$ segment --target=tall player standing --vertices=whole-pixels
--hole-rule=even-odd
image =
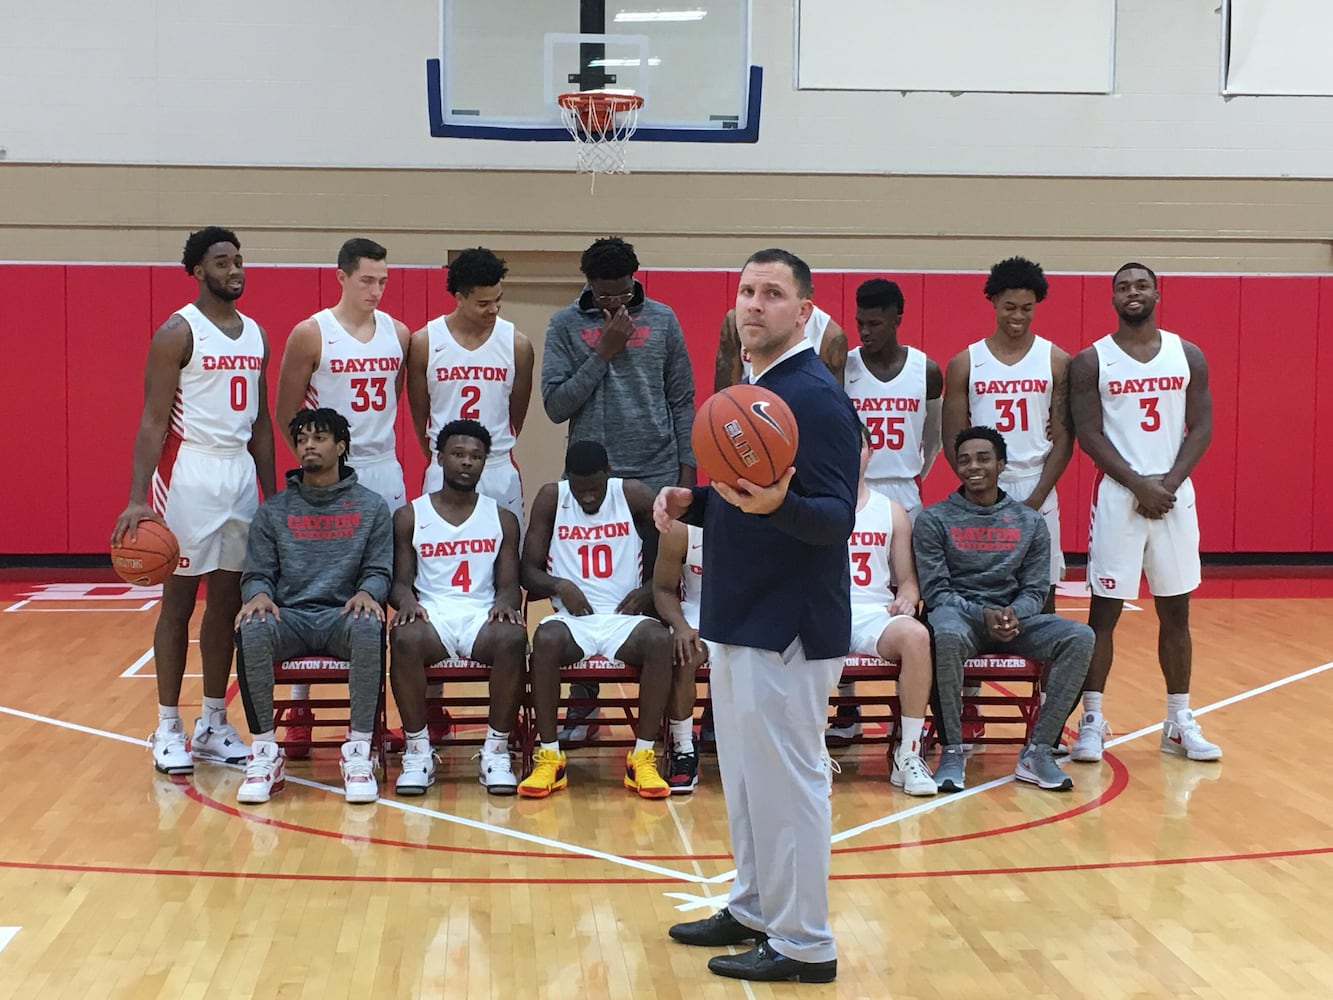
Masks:
[[[856,292],[856,322],[862,345],[848,353],[843,385],[870,437],[871,457],[864,472],[865,484],[872,492],[898,503],[913,521],[922,507],[920,487],[941,447],[940,438],[943,376],[938,365],[918,349],[899,344],[897,334],[906,303],[900,288],[894,281],[878,278],[861,283]],[[833,747],[844,744],[860,733],[859,708],[854,705],[841,705],[826,733],[826,742]],[[839,683],[838,693],[843,698],[855,696],[855,682]]]
[[[1095,632],[1095,646],[1083,693],[1084,712],[1071,756],[1076,761],[1100,761],[1108,728],[1102,712],[1102,697],[1113,660],[1113,634],[1125,600],[1137,599],[1141,574],[1146,575],[1159,620],[1158,655],[1167,690],[1166,716],[1160,743],[1161,752],[1196,760],[1220,760],[1221,748],[1207,741],[1188,706],[1193,656],[1188,614],[1190,594],[1200,583],[1199,531],[1194,488],[1189,475],[1211,442],[1212,406],[1206,359],[1199,347],[1157,327],[1155,309],[1160,297],[1156,274],[1142,263],[1126,263],[1113,276],[1112,304],[1119,318],[1118,329],[1079,353],[1070,364],[1071,408],[1079,443],[1100,470],[1094,491],[1087,573],[1092,596],[1089,624]]]
[[[166,581],[154,636],[154,654],[159,700],[157,728],[150,740],[155,769],[165,773],[190,773],[195,761],[238,763],[247,760],[250,750],[227,719],[225,696],[234,650],[233,624],[241,604],[240,585],[249,527],[259,503],[256,476],[266,497],[274,493],[273,441],[264,377],[268,354],[265,332],[234,306],[244,291],[244,269],[239,239],[229,230],[211,226],[190,234],[184,248],[182,266],[198,282],[198,298],[171,315],[152,335],[146,365],[144,407],[135,440],[129,502],[114,524],[113,546],[145,519],[164,521],[179,541],[181,561],[176,573]],[[188,745],[178,707],[188,645],[188,625],[195,607],[200,577],[206,580],[206,605],[199,636],[204,678],[203,709]]]
[[[286,429],[301,408],[331,408],[347,419],[355,451],[347,457],[362,485],[383,497],[391,513],[406,502],[404,477],[396,452],[395,424],[410,333],[406,325],[378,309],[388,281],[387,249],[366,237],[347,240],[338,251],[336,276],[341,289],[340,301],[295,325],[282,355],[275,410],[278,426]],[[295,709],[287,715],[288,758],[299,759],[308,756],[313,714],[309,709]],[[309,685],[292,685],[294,700],[309,699]],[[295,441],[287,440],[295,456]]]
[[[531,341],[510,322],[499,317],[507,264],[490,250],[480,247],[463,251],[447,268],[447,289],[456,299],[453,313],[433,319],[412,335],[408,361],[408,392],[416,434],[428,461],[422,493],[436,492],[443,487],[442,470],[432,446],[444,426],[457,419],[475,420],[487,428],[493,444],[477,489],[525,522],[520,474],[511,452],[524,424],[531,397],[535,354]]]
[[[1015,256],[993,265],[983,291],[996,313],[996,327],[988,337],[973,343],[950,359],[946,370],[943,409],[943,450],[950,467],[958,472],[953,443],[960,431],[972,426],[991,426],[1004,435],[1009,460],[998,482],[1007,495],[1041,513],[1051,538],[1051,593],[1043,613],[1054,613],[1054,589],[1064,573],[1056,484],[1072,458],[1073,438],[1068,412],[1068,353],[1031,331],[1035,306],[1046,298],[1049,285],[1039,264]]]

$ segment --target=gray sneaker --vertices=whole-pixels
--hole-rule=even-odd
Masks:
[[[939,762],[934,771],[933,776],[939,791],[951,793],[962,791],[965,785],[965,775],[966,755],[961,745],[950,745],[942,748]]]
[[[1045,790],[1068,791],[1073,788],[1072,778],[1065,774],[1055,761],[1053,748],[1046,745],[1027,744],[1020,754],[1014,774],[1018,780],[1032,783]]]

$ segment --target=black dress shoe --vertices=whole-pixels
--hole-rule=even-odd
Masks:
[[[734,945],[753,940],[762,941],[767,938],[763,932],[751,929],[735,919],[726,907],[706,919],[674,925],[668,930],[671,938],[688,945],[719,947]]]
[[[751,950],[739,955],[720,955],[709,960],[708,967],[712,973],[725,977],[756,981],[794,981],[806,983],[828,983],[836,980],[837,966],[836,959],[824,962],[802,962],[782,955],[774,950],[765,939]]]

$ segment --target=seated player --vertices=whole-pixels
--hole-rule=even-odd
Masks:
[[[673,652],[673,685],[668,709],[671,740],[667,781],[673,794],[688,794],[696,787],[698,778],[698,756],[693,737],[693,708],[696,696],[695,676],[698,668],[708,661],[710,652],[698,633],[703,567],[703,528],[674,521],[668,532],[660,536],[653,580],[653,598],[658,615],[671,632]]]
[[[999,490],[998,479],[1005,466],[1006,450],[1003,437],[991,427],[970,427],[957,434],[954,445],[961,488],[919,514],[913,530],[914,554],[935,645],[936,716],[944,744],[934,778],[941,791],[956,792],[964,789],[965,769],[961,713],[964,662],[977,653],[1002,652],[1048,663],[1044,700],[1029,744],[1020,753],[1014,776],[1048,790],[1070,790],[1074,783],[1057,765],[1053,754],[1065,721],[1077,701],[1092,658],[1093,632],[1087,625],[1042,612],[1050,585],[1050,538],[1041,514]]]
[[[382,684],[385,615],[382,607],[391,581],[392,529],[388,507],[378,494],[359,484],[354,470],[346,464],[351,438],[347,420],[332,409],[299,410],[288,428],[301,464],[287,475],[287,488],[260,504],[250,530],[241,590],[245,602],[236,618],[239,686],[253,740],[252,754],[237,796],[240,803],[263,803],[284,786],[284,756],[275,739],[273,709],[274,664],[299,655],[323,654],[349,661],[350,731],[342,749],[342,773],[348,803],[373,803],[379,795],[370,751]]]
[[[491,666],[488,732],[480,756],[480,783],[493,795],[512,795],[518,789],[508,750],[510,730],[516,718],[523,689],[527,636],[520,608],[518,519],[493,499],[476,491],[488,459],[491,440],[488,430],[476,420],[456,420],[444,425],[433,445],[443,476],[443,487],[414,500],[394,514],[394,582],[389,601],[396,610],[390,632],[392,686],[406,741],[396,792],[401,795],[422,795],[434,781],[435,761],[427,726],[425,666],[450,657],[466,657]]]
[[[898,503],[870,490],[864,477],[872,454],[870,431],[862,424],[861,462],[855,526],[848,542],[851,571],[852,633],[849,654],[873,656],[902,664],[898,684],[902,737],[892,756],[891,783],[912,795],[929,796],[936,794],[937,786],[921,755],[921,739],[931,688],[931,657],[929,632],[916,616],[920,596],[912,553],[912,525],[905,508]]]
[[[564,481],[543,485],[534,501],[523,552],[522,581],[531,598],[550,597],[557,612],[543,620],[532,637],[531,688],[540,740],[531,774],[519,785],[519,795],[540,798],[567,786],[566,759],[556,736],[561,666],[599,655],[637,666],[640,671],[638,740],[627,756],[625,786],[646,798],[666,798],[671,789],[657,768],[654,742],[666,710],[672,682],[672,641],[666,627],[646,614],[653,609],[651,587],[642,585],[642,566],[656,558],[657,532],[652,519],[653,493],[643,482],[612,477],[606,449],[597,442],[577,441],[568,446]]]

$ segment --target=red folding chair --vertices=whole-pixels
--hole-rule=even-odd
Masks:
[[[637,711],[639,699],[637,691],[632,695],[608,696],[604,688],[596,699],[562,696],[558,706],[566,712],[573,707],[598,708],[599,717],[586,723],[589,727],[589,740],[561,743],[572,748],[593,745],[612,747],[632,747],[635,743],[638,721]],[[560,677],[562,685],[569,682],[628,683],[638,686],[640,670],[621,661],[595,655],[561,668]],[[591,740],[594,730],[607,726],[628,727],[630,736],[616,738]],[[665,718],[659,724],[665,738]],[[616,714],[608,718],[606,714],[608,710]]]
[[[425,672],[428,684],[436,682],[446,685],[441,696],[437,698],[427,697],[427,707],[442,707],[451,719],[453,729],[448,741],[448,745],[479,746],[485,742],[485,733],[489,719],[489,685],[491,669],[488,665],[466,658],[450,658],[428,665]],[[525,690],[516,718],[510,728],[510,746],[523,762],[520,777],[528,772],[535,743],[535,725],[529,696]],[[476,693],[457,693],[459,684],[480,684],[481,690]],[[468,734],[462,730],[479,728],[481,734]]]
[[[273,729],[285,733],[284,716],[298,708],[339,710],[345,714],[316,716],[311,725],[311,740],[303,745],[313,748],[341,748],[350,727],[351,699],[345,693],[343,697],[311,697],[307,699],[273,698],[274,714]],[[349,681],[350,665],[348,661],[318,655],[292,658],[274,665],[275,690],[277,685],[303,684],[320,685],[336,684],[346,687]],[[378,757],[381,773],[385,773],[387,732],[384,660],[382,654],[378,700],[372,746]],[[285,750],[293,745],[292,741],[280,737],[276,743]],[[336,729],[337,733],[320,738],[316,729]]]

